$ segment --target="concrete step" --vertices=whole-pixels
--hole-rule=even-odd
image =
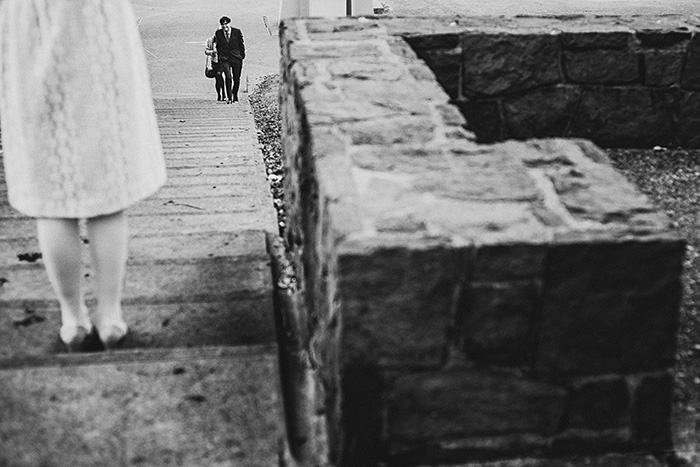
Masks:
[[[265,285],[269,283],[269,268],[257,258],[237,258],[221,257],[204,259],[194,263],[183,263],[135,264],[128,266],[124,289],[124,303],[174,303],[188,301],[201,301],[214,297],[227,298],[256,296],[267,291]],[[15,304],[43,303],[54,300],[55,296],[44,270],[33,265],[10,268],[2,273],[5,282],[0,291],[0,303],[4,306]],[[87,291],[93,290],[93,275],[87,270],[83,282]]]
[[[151,235],[155,232],[160,231],[166,236],[177,234],[188,235],[210,233],[225,233],[237,230],[251,230],[260,226],[260,214],[258,209],[268,209],[267,206],[251,203],[245,211],[222,213],[181,212],[176,215],[166,214],[151,214],[139,216],[131,216],[129,222],[131,235],[135,237],[147,235]],[[0,227],[0,241],[14,240],[24,238],[29,238],[36,235],[36,222],[32,219],[26,218],[6,219]],[[270,222],[275,222],[271,217]]]
[[[123,347],[127,349],[192,347],[214,345],[236,346],[272,343],[275,339],[273,319],[271,313],[272,303],[268,295],[248,297],[234,297],[226,300],[177,303],[126,303],[123,308],[124,315],[131,328]],[[39,303],[3,306],[0,316],[0,366],[4,360],[15,360],[27,357],[42,358],[65,353],[64,347],[59,340],[60,313],[56,302]],[[94,301],[88,301],[88,307],[94,310]]]
[[[99,465],[160,467],[223,466],[268,467],[277,465],[277,447],[282,425],[277,381],[276,350],[272,345],[251,347],[131,351],[56,356],[52,361],[42,360],[40,367],[23,360],[22,367],[0,369],[0,465],[15,467],[56,466],[91,467]]]
[[[139,263],[160,262],[176,262],[180,263],[193,262],[203,259],[223,257],[257,257],[267,262],[268,257],[265,251],[259,246],[265,242],[265,233],[258,230],[245,230],[236,232],[220,232],[183,235],[147,235],[130,238],[128,265]],[[0,242],[0,266],[1,270],[15,266],[24,266],[33,264],[43,268],[41,258],[31,261],[39,252],[39,246],[36,237],[32,237],[18,238]],[[86,268],[89,264],[89,246],[84,244],[83,253]]]
[[[266,255],[258,246],[264,234],[259,231],[248,231],[237,234],[223,234],[165,237],[137,237],[133,239],[124,288],[124,316],[131,325],[132,333],[127,342],[129,346],[166,347],[208,345],[238,345],[274,341],[271,295],[271,279]],[[1,242],[3,253],[0,293],[0,358],[31,354],[46,355],[62,351],[55,334],[59,326],[59,314],[56,301],[41,259],[32,263],[20,260],[12,248],[30,256],[38,251],[35,239],[20,239],[12,242]],[[89,250],[86,245],[83,253],[85,265],[84,287],[89,307],[94,308],[92,273],[89,261]]]
[[[247,103],[236,110],[212,107],[211,101],[157,101],[156,105],[169,175],[167,186],[128,210],[131,235],[123,304],[130,332],[121,351],[66,354],[57,334],[61,315],[38,251],[35,221],[8,208],[3,176],[0,174],[0,467],[127,465],[132,466],[276,466],[281,423],[278,389],[270,271],[265,246],[265,232],[276,230],[276,218]],[[95,305],[88,243],[82,253],[87,306],[93,311]]]
[[[161,215],[166,215],[184,213],[195,213],[240,212],[241,210],[256,209],[262,200],[257,200],[254,198],[249,198],[232,200],[227,196],[202,196],[194,197],[178,196],[180,197],[162,198],[153,198],[143,201],[132,207],[129,211],[131,215],[138,215],[152,213],[157,213]],[[0,218],[5,219],[9,219],[13,218],[20,219],[26,217],[7,206],[0,206]]]

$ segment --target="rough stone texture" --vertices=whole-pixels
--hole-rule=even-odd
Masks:
[[[463,58],[463,54],[459,35],[455,34],[448,34],[446,35],[420,36],[407,36],[406,41],[426,63],[435,74],[438,81],[442,87],[453,99],[457,99],[461,95],[460,85],[460,75]]]
[[[343,315],[342,358],[345,363],[368,362],[391,366],[439,366],[446,346],[446,330],[454,322],[455,304],[452,292],[465,273],[466,254],[452,249],[420,251],[410,251],[397,248],[377,251],[370,259],[363,255],[344,256],[340,260],[338,275],[341,279],[339,287],[343,301]]]
[[[497,124],[492,136],[516,135],[528,139],[528,131],[588,132],[595,125],[600,135],[618,132],[636,109],[673,114],[679,95],[642,87],[562,84],[559,57],[563,50],[586,54],[597,49],[628,55],[628,47],[678,47],[675,36],[649,34],[637,42],[629,28],[584,24],[562,19],[466,20],[391,19],[374,21],[339,19],[285,21],[282,30],[282,114],[287,173],[285,192],[289,222],[286,243],[298,274],[298,289],[304,300],[309,336],[305,343],[314,370],[317,411],[328,437],[330,460],[340,466],[421,465],[529,455],[535,457],[649,449],[663,445],[670,393],[661,376],[673,363],[684,246],[664,215],[619,174],[615,172],[602,151],[587,140],[544,139],[479,145],[456,111],[461,108],[471,129]],[[665,129],[661,115],[640,116],[624,137],[631,141]],[[630,104],[608,120],[595,112],[606,93]],[[439,73],[438,59],[446,59],[445,74],[463,80],[456,100],[454,84],[439,88],[446,76],[430,77],[420,56]],[[464,62],[459,75],[455,75],[454,60],[460,46]],[[537,123],[537,104],[544,100],[546,117]],[[658,417],[661,427],[644,431],[652,417]],[[415,54],[399,42],[405,36]]]
[[[659,50],[652,50],[643,52],[645,74],[644,83],[651,86],[669,86],[676,85],[680,80],[682,65],[684,56],[682,52]]]
[[[510,138],[525,139],[535,137],[585,137],[604,147],[698,146],[698,139],[688,135],[700,133],[700,126],[694,119],[686,120],[687,110],[682,107],[678,92],[700,91],[700,36],[697,22],[691,18],[669,15],[658,19],[640,16],[630,17],[595,17],[577,16],[550,18],[536,17],[460,19],[451,23],[445,20],[409,19],[387,21],[387,32],[405,37],[418,56],[435,72],[438,81],[467,118],[468,128],[476,133],[480,142],[492,142]],[[684,120],[682,128],[677,123]]]
[[[618,84],[633,83],[639,80],[639,57],[630,51],[624,50],[602,50],[594,49],[588,50],[565,51],[562,60],[567,80],[572,83],[593,84]]]
[[[696,92],[687,92],[680,101],[679,109],[680,107],[678,125],[679,142],[682,146],[689,147],[700,147],[700,132],[697,131],[698,126],[700,126],[700,93]]]
[[[624,49],[628,47],[632,36],[629,31],[616,31],[615,28],[607,25],[604,31],[563,32],[562,44],[565,49]]]
[[[464,293],[460,308],[464,315],[461,319],[463,328],[465,352],[468,358],[483,363],[499,364],[505,366],[522,366],[528,364],[532,358],[531,352],[534,347],[536,319],[540,296],[540,284],[527,281],[520,282],[500,282],[472,283]]]
[[[570,132],[573,135],[589,138],[604,146],[611,147],[649,147],[655,145],[669,146],[674,138],[674,124],[673,111],[665,106],[663,91],[640,87],[590,87],[585,89],[578,113],[574,119]]]
[[[458,370],[408,374],[397,378],[393,383],[395,387],[389,396],[387,422],[391,437],[395,437],[401,442],[420,442],[459,437],[482,437],[520,432],[549,436],[557,432],[565,404],[566,391],[555,386],[514,378],[508,373],[500,374],[481,371],[466,371]]]
[[[633,389],[633,396],[631,413],[633,434],[637,442],[652,446],[667,447],[671,444],[670,422],[671,414],[671,400],[673,389],[673,376],[669,373],[663,372],[655,374],[632,376],[628,378]]]
[[[639,242],[577,243],[555,246],[549,253],[542,310],[542,318],[536,367],[539,372],[546,374],[588,374],[629,373],[667,368],[672,365],[675,352],[675,333],[679,303],[681,263],[684,251],[682,242]]]
[[[623,377],[616,375],[593,378],[583,378],[573,381],[571,394],[572,400],[569,405],[570,411],[567,417],[566,426],[570,428],[596,430],[607,429],[624,426],[628,424],[630,396],[627,382]]]
[[[686,89],[697,91],[700,90],[700,34],[694,34],[687,52],[686,60],[681,81],[681,85]]]
[[[462,78],[462,88],[465,95],[492,95],[502,93],[509,93],[534,88],[563,81],[559,71],[558,42],[556,36],[541,35],[475,34],[465,34],[462,43],[464,66]]]
[[[503,98],[503,105],[506,123],[505,134],[508,138],[525,139],[533,137],[541,137],[549,135],[562,135],[567,134],[580,102],[582,91],[579,87],[568,85],[554,85],[556,86],[543,87],[526,94]],[[493,138],[491,134],[487,133],[490,140],[496,140],[501,138]],[[482,134],[480,127],[474,129],[478,134]],[[482,113],[477,107],[472,112]]]
[[[500,101],[489,99],[470,99],[464,98],[455,103],[465,117],[468,128],[475,132],[478,136],[480,141],[485,142],[490,142],[501,141],[504,137],[504,128]]]

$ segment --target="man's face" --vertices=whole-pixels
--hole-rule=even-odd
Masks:
[[[230,32],[231,27],[229,22],[221,25],[222,29],[222,30],[227,33]]]

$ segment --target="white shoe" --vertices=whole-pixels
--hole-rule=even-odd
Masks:
[[[104,346],[108,350],[117,348],[122,344],[128,333],[128,325],[122,321],[120,322],[112,323],[105,325],[101,325],[97,328],[97,332],[100,339]]]
[[[91,323],[88,327],[80,325],[69,324],[71,325],[62,325],[59,331],[59,335],[61,340],[64,344],[69,352],[74,352],[81,351],[93,332],[94,329]]]

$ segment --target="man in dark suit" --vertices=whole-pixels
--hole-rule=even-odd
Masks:
[[[243,59],[245,59],[245,48],[242,34],[239,29],[230,26],[231,19],[225,16],[220,19],[221,29],[217,30],[215,34],[215,38],[216,46],[220,67],[224,74],[228,103],[237,102],[238,98],[237,94],[240,86],[240,79]]]

